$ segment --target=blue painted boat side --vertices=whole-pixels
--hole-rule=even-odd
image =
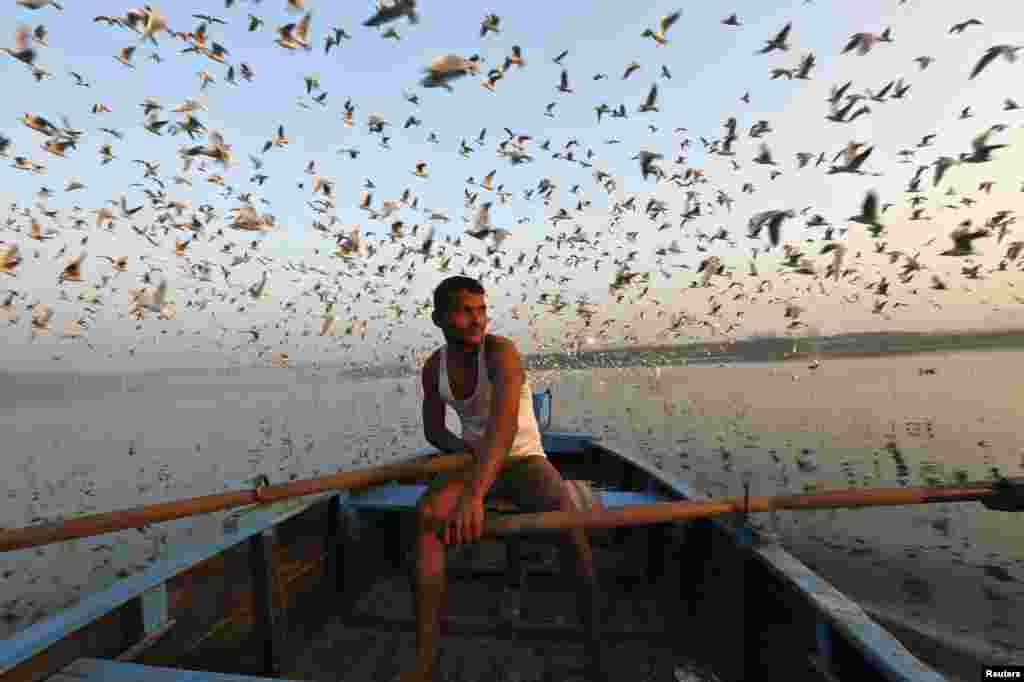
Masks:
[[[186,551],[180,556],[158,562],[143,572],[121,580],[107,589],[82,599],[79,604],[31,626],[0,643],[0,676],[55,644],[140,596],[151,602],[162,598],[156,588],[196,565],[241,543],[304,511],[330,496],[340,494],[344,503],[349,494],[345,491],[324,493],[297,501],[291,500],[262,507],[245,507],[244,514],[235,514],[238,524],[232,531],[226,531],[223,541]],[[546,433],[542,436],[546,451],[554,453],[580,451],[593,442],[593,437],[582,434]],[[161,612],[157,604],[155,608],[145,609],[147,615]],[[437,451],[429,448],[416,454],[429,454]],[[146,622],[147,631],[155,624]]]
[[[946,678],[919,660],[890,633],[875,622],[854,602],[779,545],[766,543],[750,528],[738,528],[719,519],[711,518],[711,523],[740,547],[751,547],[756,559],[806,597],[814,608],[846,641],[863,654],[869,665],[893,682],[944,682]],[[679,499],[706,501],[709,497],[693,488],[690,484],[665,472],[652,470],[646,463],[628,454],[615,452],[619,456],[662,482],[677,493]]]
[[[60,677],[81,682],[176,682],[282,682],[277,678],[231,674],[150,666],[133,663],[112,661],[106,659],[80,658],[60,671]]]
[[[428,486],[423,484],[411,484],[407,485],[393,485],[377,486],[355,494],[349,497],[345,504],[346,508],[364,510],[391,510],[412,509]]]
[[[147,603],[161,600],[158,588],[172,578],[196,565],[245,541],[304,511],[330,496],[341,494],[343,502],[347,495],[346,491],[325,493],[300,500],[288,500],[265,507],[249,507],[237,510],[233,515],[238,525],[225,533],[224,541],[188,550],[178,557],[158,562],[143,572],[119,581],[106,590],[86,597],[76,606],[32,626],[0,643],[0,675],[5,673],[135,598],[142,597]],[[578,434],[552,434],[544,433],[544,444],[552,453],[586,449],[589,437]],[[541,411],[547,408],[550,423],[551,394],[547,391],[534,394],[535,415],[541,420]],[[160,603],[154,603],[146,610],[146,618],[165,610]],[[247,485],[249,481],[241,481],[227,486]],[[148,632],[154,624],[147,621],[146,628]],[[178,523],[189,523],[188,518]],[[161,597],[166,602],[166,593]],[[85,543],[94,541],[86,538]]]
[[[425,484],[411,484],[409,485],[394,485],[378,486],[350,496],[345,504],[347,508],[356,510],[397,511],[413,509],[427,488]],[[600,499],[605,508],[614,508],[668,501],[668,498],[651,493],[624,491],[595,491],[595,495]]]
[[[890,679],[918,682],[943,682],[946,678],[920,661],[891,634],[868,616],[861,607],[778,545],[769,545],[755,548],[754,552],[774,573],[795,584],[808,599],[817,611],[827,618],[829,624],[837,630],[865,656],[869,665]]]
[[[106,590],[86,597],[75,607],[61,612],[18,633],[13,637],[0,642],[0,676],[8,671],[125,604],[198,564],[272,528],[276,525],[305,511],[310,507],[334,495],[347,493],[329,492],[306,498],[302,507],[295,507],[282,514],[272,508],[256,510],[245,516],[237,529],[232,532],[226,532],[223,541],[186,551],[183,555],[158,562],[145,571],[119,581]]]
[[[605,508],[617,508],[638,505],[670,501],[667,497],[651,492],[621,491],[595,491]]]
[[[551,454],[556,454],[578,452],[585,451],[599,440],[593,435],[587,434],[564,432],[551,432],[549,431],[542,434],[542,445],[546,453]]]
[[[334,495],[340,495],[345,507],[370,503],[399,505],[404,508],[412,507],[426,486],[381,486],[352,496],[345,492],[329,492],[307,498],[300,504],[282,512],[279,504],[266,509],[254,509],[240,520],[240,527],[225,536],[223,541],[185,552],[182,556],[162,561],[142,573],[120,581],[107,590],[85,598],[79,605],[28,628],[12,638],[0,643],[0,674],[5,673],[82,628],[194,566],[263,532]],[[749,528],[738,531],[720,520],[712,519],[713,524],[740,546],[754,542],[753,556],[808,598],[813,608],[835,628],[835,633],[860,650],[870,665],[894,682],[939,682],[945,678],[919,661],[888,632],[871,620],[860,607],[778,545],[759,546]],[[654,471],[645,463],[626,453],[613,452],[614,456],[624,459],[663,483],[671,492],[665,497],[650,492],[599,492],[605,505],[611,507],[678,499],[703,500],[709,499],[684,481],[660,471]],[[595,437],[583,434],[544,432],[544,449],[550,453],[583,451],[597,443]],[[435,452],[427,449],[419,454]]]

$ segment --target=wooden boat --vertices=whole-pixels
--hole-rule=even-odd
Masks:
[[[0,680],[69,682],[172,681],[240,682],[270,679],[390,682],[412,659],[414,636],[410,549],[414,506],[427,481],[379,486],[356,493],[338,491],[255,507],[232,516],[221,541],[163,561],[0,643]],[[787,680],[931,682],[944,679],[844,595],[779,546],[736,519],[717,518],[590,532],[597,566],[607,599],[603,638],[610,679],[663,681],[783,679]],[[571,572],[560,571],[547,536],[519,536],[518,548],[503,540],[450,548],[448,616],[439,654],[437,680],[583,680],[584,632],[577,624]],[[591,435],[543,431],[544,447],[554,465],[588,503],[613,508],[656,501],[704,498],[685,484],[624,453],[610,451]],[[550,424],[550,401],[536,396],[536,412],[547,402]]]

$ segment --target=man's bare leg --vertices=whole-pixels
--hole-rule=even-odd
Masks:
[[[436,531],[437,520],[447,518],[452,512],[463,489],[462,479],[448,479],[425,495],[418,508],[418,525],[415,554],[416,568],[415,592],[416,634],[416,662],[412,670],[405,671],[399,679],[403,682],[428,682],[432,681],[437,638],[441,623],[447,591],[446,566],[446,548]]]
[[[596,573],[591,546],[585,530],[575,530],[563,534],[560,544],[561,566],[566,570],[574,570],[577,581],[577,606],[579,618],[586,634],[587,644],[586,649],[590,663],[590,676],[593,681],[604,680],[601,639],[601,625],[603,610],[603,600]],[[504,479],[499,483],[516,501],[521,508],[530,511],[576,511],[575,504],[566,484],[557,470],[546,458],[531,458],[529,462],[522,462],[522,469],[512,472],[507,483]]]
[[[591,682],[605,680],[601,626],[603,607],[603,597],[594,568],[592,550],[585,530],[575,530],[566,533],[562,546],[562,562],[565,567],[574,564],[577,581],[577,607],[579,619],[585,633],[585,648],[589,662],[588,671]],[[563,501],[562,510],[575,511],[571,498],[567,496],[567,500]]]

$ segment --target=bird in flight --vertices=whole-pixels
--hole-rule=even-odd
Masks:
[[[643,31],[641,37],[653,39],[658,47],[665,46],[668,42],[666,35],[669,29],[674,25],[681,15],[681,10],[678,10],[668,15],[661,18],[657,30],[648,28]]]
[[[971,26],[979,26],[983,25],[983,22],[975,18],[970,18],[968,20],[952,25],[948,32],[950,34],[962,34],[964,30]]]
[[[1016,61],[1017,53],[1023,46],[1018,46],[1003,44],[990,47],[986,51],[974,66],[968,79],[972,80],[978,76],[983,70],[999,57],[1003,58],[1008,62],[1012,63]]]
[[[792,22],[785,25],[774,37],[765,41],[766,45],[755,54],[767,54],[775,50],[784,51],[789,51],[788,37],[792,27]]]

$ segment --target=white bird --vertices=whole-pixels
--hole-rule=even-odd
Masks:
[[[118,54],[114,57],[116,61],[130,68],[135,68],[134,64],[130,63],[136,49],[135,46],[128,46],[121,49]]]
[[[31,310],[31,338],[33,339],[43,334],[48,333],[48,327],[53,315],[53,309],[43,303],[36,303]]]
[[[15,32],[15,45],[14,49],[5,47],[1,49],[9,55],[19,61],[29,66],[33,66],[37,55],[36,51],[32,44],[32,32],[25,26],[19,26]]]
[[[63,10],[63,6],[54,0],[16,0],[16,4],[22,7],[33,10],[41,9],[48,6],[52,6],[59,10]]]
[[[651,37],[659,47],[667,44],[668,42],[666,35],[671,26],[674,25],[681,15],[681,9],[661,18],[659,22],[658,30],[653,30],[649,28],[645,29],[640,37]]]
[[[294,50],[301,47],[307,51],[313,49],[308,37],[309,26],[311,21],[311,13],[307,13],[296,23],[291,23],[281,26],[277,30],[279,36],[275,43],[288,50]]]

